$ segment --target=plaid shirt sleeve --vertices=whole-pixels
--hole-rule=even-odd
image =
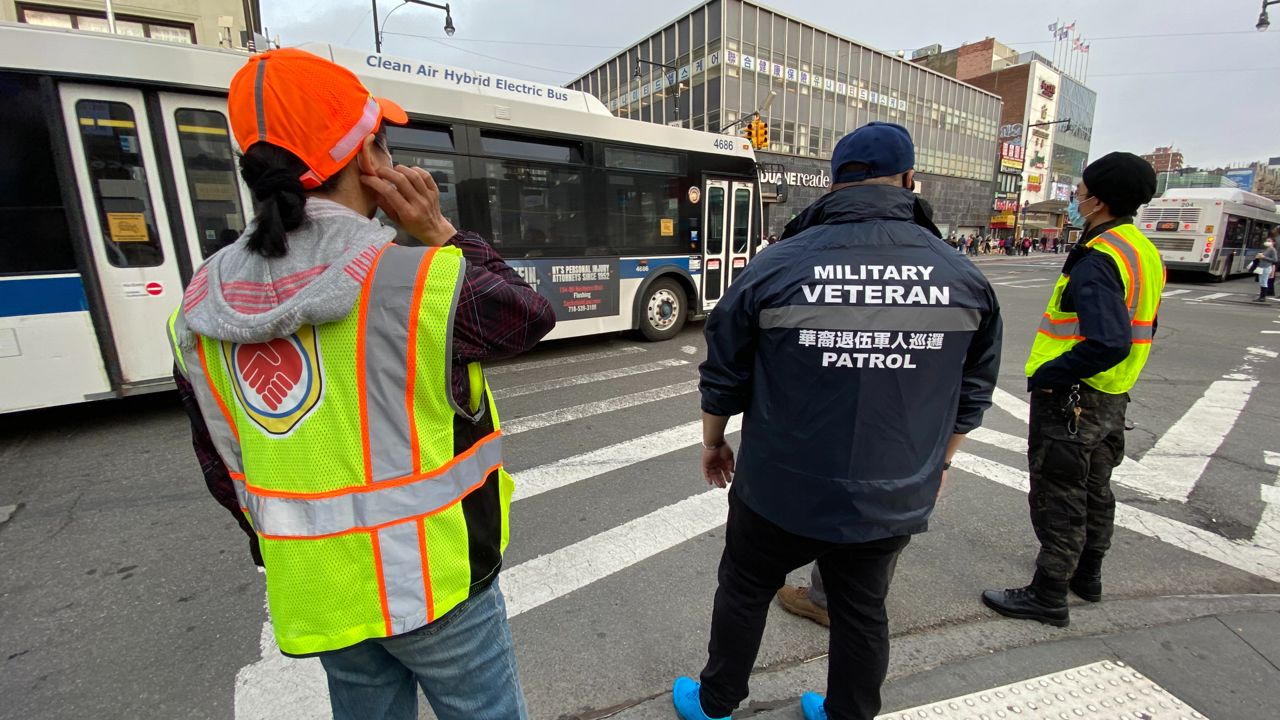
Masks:
[[[191,423],[193,448],[209,491],[216,501],[231,513],[240,527],[250,538],[251,554],[256,565],[263,565],[257,542],[257,535],[241,510],[231,478],[214,445],[206,424],[196,401],[194,391],[188,379],[175,366],[173,374],[179,396]]]
[[[459,232],[447,243],[461,249],[467,263],[455,317],[453,336],[455,363],[455,378],[460,369],[465,378],[465,364],[509,357],[531,350],[554,326],[556,321],[551,304],[524,281],[480,235],[469,232]]]

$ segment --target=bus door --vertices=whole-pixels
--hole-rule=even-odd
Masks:
[[[182,294],[178,261],[160,188],[157,160],[142,94],[134,90],[67,84],[59,88],[80,200],[83,208],[92,261],[102,289],[108,321],[125,389],[170,377],[173,360],[163,335],[166,323]]]
[[[703,258],[702,304],[704,312],[713,308],[734,278],[745,268],[756,236],[753,183],[707,178],[704,183]]]
[[[193,271],[210,255],[238,238],[246,225],[247,209],[252,207],[251,195],[239,178],[235,153],[224,102],[220,99],[161,92],[159,98],[163,124],[177,188],[178,202],[185,238],[177,243],[185,245]]]

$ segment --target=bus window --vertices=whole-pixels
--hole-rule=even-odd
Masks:
[[[588,246],[585,211],[585,186],[582,172],[573,168],[552,169],[509,160],[485,160],[484,164],[494,246],[507,257],[552,257],[584,255]]]
[[[235,158],[229,136],[226,118],[221,112],[196,109],[180,109],[175,112],[177,132],[202,254],[207,257],[238,238],[245,226],[244,214],[236,174]]]
[[[1247,235],[1248,225],[1247,219],[1233,216],[1227,216],[1226,228],[1223,237],[1223,248],[1244,248]]]
[[[76,272],[76,264],[54,161],[52,142],[43,114],[44,105],[37,80],[34,76],[0,74],[0,126],[6,129],[0,133],[0,274],[37,273],[47,274]]]
[[[605,167],[612,168],[651,171],[673,174],[679,173],[679,160],[678,156],[662,153],[651,152],[625,148],[605,148]]]
[[[391,152],[395,163],[413,167],[421,167],[429,172],[439,188],[440,196],[440,208],[443,215],[457,228],[461,227],[458,204],[457,187],[457,176],[454,159],[402,148],[392,145]]]
[[[488,155],[558,163],[581,163],[583,159],[582,144],[578,142],[528,137],[495,132],[481,131],[481,144],[484,154]]]
[[[723,252],[725,198],[725,189],[720,186],[712,186],[707,188],[707,219],[708,225],[705,246],[705,254],[709,257],[719,257]]]
[[[672,177],[610,173],[608,177],[607,214],[608,242],[615,253],[620,254],[674,255],[686,252],[686,246],[678,239],[676,229],[679,224],[679,179]]]
[[[394,148],[408,148],[422,150],[433,150],[451,152],[455,150],[452,134],[447,127],[415,127],[385,126],[388,144]]]
[[[751,191],[746,188],[738,188],[734,194],[732,251],[736,254],[745,254],[750,250],[751,240],[749,231],[752,211],[751,202]]]
[[[1260,249],[1268,234],[1269,226],[1260,220],[1254,219],[1250,221],[1250,227],[1248,239],[1248,248],[1253,249]]]
[[[95,201],[101,220],[107,256],[112,265],[118,267],[149,267],[161,265],[164,259],[150,197],[136,122],[132,108],[127,103],[81,99],[75,106]]]

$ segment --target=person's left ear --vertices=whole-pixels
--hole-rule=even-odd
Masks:
[[[914,191],[914,180],[915,172],[913,169],[906,172],[904,178],[904,183],[903,188]]]
[[[361,175],[373,176],[377,174],[377,169],[390,164],[386,153],[377,142],[376,136],[371,134],[365,137],[360,150],[357,154],[356,159]]]

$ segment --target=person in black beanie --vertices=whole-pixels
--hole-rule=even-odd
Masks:
[[[1130,395],[1151,351],[1165,271],[1158,251],[1134,225],[1132,216],[1155,195],[1156,176],[1151,164],[1131,153],[1110,153],[1086,167],[1068,211],[1072,225],[1085,229],[1078,244],[1071,250],[1039,326],[1026,367],[1031,403],[1029,435],[1030,515],[1040,549],[1032,584],[1022,588],[984,591],[982,602],[1002,615],[1064,627],[1069,624],[1067,589],[1086,601],[1097,602],[1102,598],[1101,567],[1113,533],[1115,503],[1110,484],[1111,472],[1124,458],[1125,413]]]

